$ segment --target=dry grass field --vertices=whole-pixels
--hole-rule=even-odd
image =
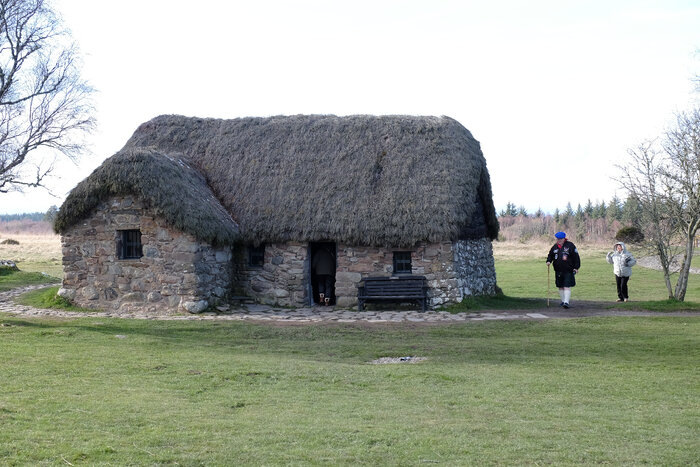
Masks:
[[[544,262],[549,250],[554,243],[554,237],[550,243],[536,241],[532,241],[525,243],[517,241],[493,241],[493,247],[494,257],[496,261],[501,260],[519,260],[539,258]],[[585,256],[600,256],[604,257],[607,252],[612,250],[613,240],[609,244],[601,243],[578,243],[574,240],[572,240],[577,247],[580,253]]]
[[[13,260],[22,271],[31,272],[43,272],[52,276],[60,278],[62,276],[60,236],[46,233],[40,234],[16,233],[12,233],[4,231],[0,231],[0,260]],[[3,244],[2,242],[9,239],[17,241],[20,244]]]

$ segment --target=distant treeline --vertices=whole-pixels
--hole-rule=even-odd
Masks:
[[[608,202],[602,201],[594,203],[589,199],[584,207],[579,203],[575,209],[569,201],[564,209],[557,208],[553,213],[545,213],[539,208],[533,212],[528,212],[523,205],[518,207],[513,203],[508,202],[505,209],[498,214],[499,217],[512,217],[521,216],[538,218],[547,215],[551,215],[557,222],[561,221],[565,222],[571,217],[576,217],[580,220],[584,218],[616,220],[633,224],[638,223],[640,213],[637,201],[633,197],[623,201],[616,197]]]
[[[57,206],[52,206],[45,213],[37,212],[33,213],[11,214],[0,214],[0,234],[6,236],[10,234],[51,234],[53,231],[53,221],[58,210]]]
[[[500,232],[498,240],[519,241],[523,242],[533,240],[550,240],[554,232],[562,230],[566,232],[568,237],[575,241],[602,242],[612,242],[617,232],[624,226],[632,226],[639,227],[640,219],[640,212],[636,200],[632,198],[622,201],[615,196],[610,202],[601,201],[595,204],[589,199],[585,206],[579,204],[574,209],[570,202],[561,211],[558,207],[553,214],[545,213],[539,209],[532,213],[528,213],[523,206],[517,207],[512,203],[508,202],[506,208],[499,213]]]
[[[45,212],[24,213],[18,214],[0,214],[0,222],[23,221],[42,221],[53,222],[58,210],[57,206],[53,205]]]
[[[46,213],[35,212],[33,213],[11,214],[0,214],[0,222],[5,222],[23,220],[41,221],[44,220]]]

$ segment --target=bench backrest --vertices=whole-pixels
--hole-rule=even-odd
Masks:
[[[394,276],[392,277],[368,277],[363,280],[365,293],[369,295],[407,295],[409,294],[422,295],[426,286],[425,276]]]

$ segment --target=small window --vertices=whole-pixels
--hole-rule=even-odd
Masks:
[[[393,268],[394,274],[412,274],[411,251],[398,251],[393,253]]]
[[[119,259],[137,259],[143,256],[142,252],[141,231],[136,229],[137,230],[122,230],[118,231],[117,252]]]
[[[264,264],[264,256],[265,250],[264,244],[259,246],[248,246],[249,260],[249,265],[252,267],[262,267]]]

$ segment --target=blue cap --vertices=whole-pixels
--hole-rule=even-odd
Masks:
[[[566,236],[565,232],[560,231],[555,234],[555,237],[558,239],[562,239],[566,238]]]

